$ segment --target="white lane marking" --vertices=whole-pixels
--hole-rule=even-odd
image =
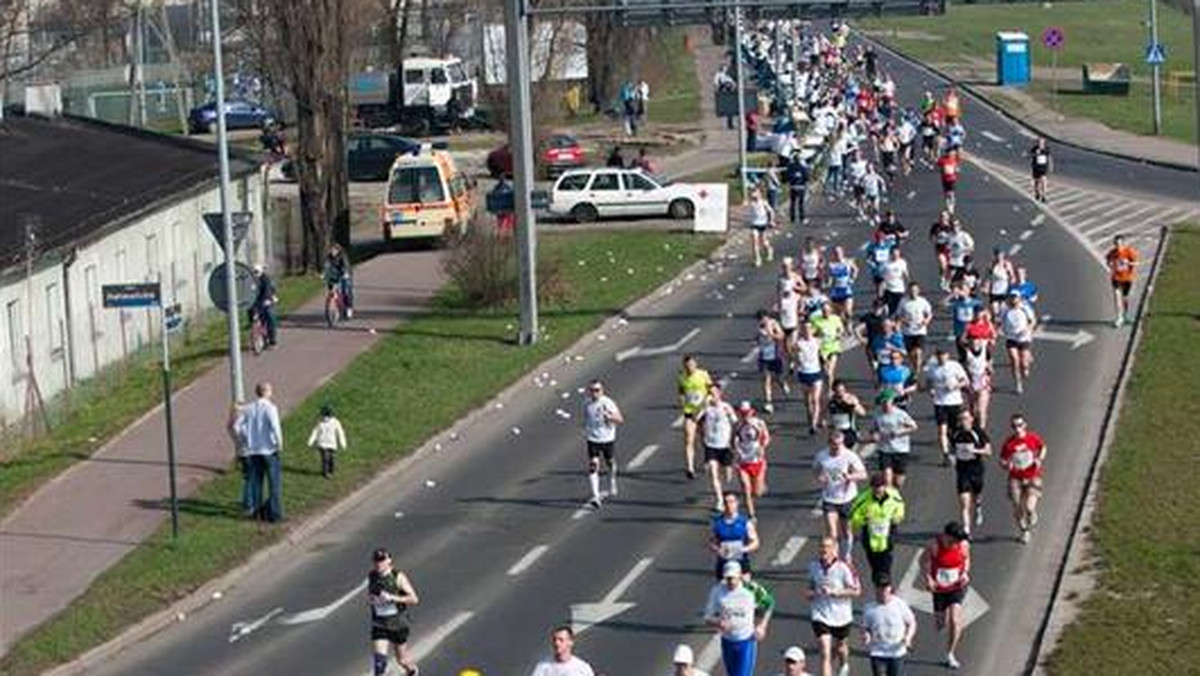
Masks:
[[[507,572],[507,576],[516,576],[521,574],[549,550],[549,545],[541,544],[534,547],[518,560]]]
[[[1040,226],[1046,219],[1046,215],[1043,213],[1039,213],[1030,221],[1030,225],[1034,227]]]
[[[750,349],[745,355],[740,358],[740,363],[746,364],[750,363],[756,359],[759,350],[757,346]]]
[[[635,602],[623,602],[619,600],[633,584],[653,563],[653,558],[647,557],[639,560],[626,574],[599,602],[571,604],[571,624],[576,634],[580,634],[587,629],[629,609],[635,606]]]
[[[279,624],[290,625],[302,624],[325,619],[339,608],[364,592],[367,586],[367,581],[363,580],[360,584],[339,598],[324,606],[285,616],[279,620]]]
[[[719,634],[715,634],[709,639],[697,656],[695,663],[697,668],[705,673],[711,674],[716,673],[716,668],[722,657],[721,652],[721,640]]]
[[[649,444],[640,450],[635,456],[627,465],[626,469],[631,470],[636,470],[646,463],[652,455],[660,449],[659,444]]]
[[[1019,235],[1019,240],[1023,242],[1028,240],[1033,236],[1034,232],[1032,229],[1028,229],[1024,231]]]
[[[1022,244],[1018,243],[1011,246],[1008,252],[1008,257],[1014,257],[1020,252],[1022,248]]]
[[[283,612],[283,607],[277,607],[258,619],[247,622],[237,622],[231,625],[229,638],[228,640],[231,644],[236,642],[263,626],[276,616]]]
[[[583,518],[589,514],[592,510],[586,507],[577,509],[572,515],[571,520],[578,520]]]
[[[1113,209],[1120,206],[1122,204],[1119,199],[1102,199],[1078,209],[1074,210],[1062,210],[1061,213],[1067,218],[1068,222],[1074,223],[1086,215],[1090,218],[1108,213]]]
[[[1027,129],[1023,127],[1017,127],[1017,130],[1020,135],[1032,140],[1038,140],[1040,137]]]
[[[672,429],[681,429],[684,425],[684,415],[679,415],[671,424]]]
[[[1072,333],[1062,332],[1057,332],[1044,329],[1038,329],[1034,334],[1034,339],[1058,342],[1069,343],[1073,351],[1090,343],[1095,340],[1095,335],[1085,330],[1079,329]]]
[[[656,356],[673,353],[680,349],[687,343],[696,337],[701,331],[700,327],[694,327],[677,341],[668,345],[650,348],[644,348],[640,346],[622,351],[616,355],[616,361],[621,362],[636,357],[647,357]]]
[[[806,537],[798,535],[794,535],[788,539],[771,562],[771,567],[782,567],[790,565],[801,550],[806,541]]]
[[[1006,141],[1004,138],[988,130],[984,130],[980,132],[981,135],[990,140],[997,143],[1005,143]]]
[[[450,620],[427,634],[412,647],[411,658],[414,662],[418,662],[429,656],[442,642],[473,617],[474,611],[463,611],[456,615]]]
[[[1124,203],[1109,211],[1102,212],[1091,215],[1087,220],[1074,223],[1077,228],[1084,229],[1084,226],[1092,223],[1098,220],[1105,223],[1112,223],[1125,221],[1133,217],[1133,213],[1148,211],[1142,203]]]
[[[617,362],[622,362],[629,358],[638,354],[641,350],[640,345],[618,352],[615,358]]]
[[[915,198],[916,194],[917,194],[915,190],[912,190],[907,193],[906,198],[907,200],[911,200]]]

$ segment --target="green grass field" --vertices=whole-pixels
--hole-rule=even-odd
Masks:
[[[295,409],[285,420],[284,510],[292,524],[303,521],[370,480],[383,468],[413,450],[546,359],[565,349],[593,327],[716,248],[721,238],[648,231],[551,233],[542,236],[538,255],[559,259],[572,301],[545,305],[542,313],[544,340],[529,348],[513,344],[514,311],[464,313],[449,290],[435,302],[431,313],[409,320]],[[239,517],[240,476],[233,470],[181,503],[180,541],[172,544],[168,524],[103,575],[68,609],[20,640],[0,662],[0,672],[9,676],[32,675],[112,638],[133,622],[163,608],[250,557],[257,550],[284,537],[286,528],[263,528]],[[321,478],[317,456],[302,445],[322,403],[332,403],[347,430],[350,448],[340,455],[337,475],[332,481]],[[421,411],[420,416],[387,413]],[[453,378],[433,377],[429,374],[453,374]]]
[[[1193,492],[1200,479],[1200,465],[1196,454],[1200,432],[1200,410],[1195,387],[1200,380],[1200,268],[1200,226],[1176,229],[1154,295],[1106,466],[1102,470],[1098,509],[1091,533],[1094,542],[1099,583],[1051,657],[1049,672],[1055,676],[1102,674],[1177,675],[1195,673],[1200,660],[1200,583],[1200,524],[1194,516]]]
[[[110,366],[100,374],[80,384],[66,396],[60,396],[47,405],[52,427],[51,432],[31,439],[20,438],[15,431],[10,438],[0,439],[4,450],[0,460],[0,515],[6,514],[44,482],[95,452],[114,436],[162,400],[159,345],[149,345],[133,355],[126,363]],[[224,354],[226,334],[223,316],[214,311],[201,318],[194,328],[187,328],[183,336],[173,341],[172,367],[173,385],[177,391],[212,367]],[[284,278],[279,285],[281,311],[285,313],[299,305],[319,291],[322,282],[318,276]]]
[[[1081,87],[1080,64],[1088,62],[1121,62],[1129,65],[1136,82],[1131,97],[1087,96],[1068,94],[1058,97],[1066,114],[1085,114],[1111,126],[1139,133],[1150,133],[1149,83],[1136,81],[1150,76],[1150,68],[1143,61],[1148,32],[1142,22],[1149,16],[1146,0],[1092,0],[1049,4],[1029,3],[973,5],[952,4],[943,17],[914,17],[861,20],[857,25],[908,55],[932,64],[964,64],[995,63],[995,32],[1003,30],[1025,31],[1031,38],[1031,54],[1035,68],[1051,66],[1051,53],[1041,42],[1042,31],[1051,26],[1063,28],[1067,40],[1058,57],[1058,67],[1071,69],[1071,80],[1062,79],[1059,86],[1078,92]],[[1159,36],[1169,53],[1163,69],[1164,82],[1169,71],[1193,71],[1190,17],[1164,2],[1159,2]],[[1164,96],[1164,134],[1183,139],[1195,139],[1194,108],[1190,96],[1178,98]],[[1032,91],[1040,102],[1049,103],[1049,82],[1037,82]]]

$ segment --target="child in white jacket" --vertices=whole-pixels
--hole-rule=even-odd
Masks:
[[[347,445],[345,434],[340,421],[335,417],[332,407],[324,404],[320,412],[321,418],[311,432],[307,443],[310,448],[314,447],[319,451],[322,465],[322,475],[326,478],[331,478],[334,471],[334,460],[336,451],[346,449]]]

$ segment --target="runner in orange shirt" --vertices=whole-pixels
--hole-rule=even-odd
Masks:
[[[1139,256],[1135,248],[1125,245],[1123,235],[1118,234],[1114,236],[1112,248],[1108,251],[1105,258],[1110,273],[1116,317],[1113,325],[1120,328],[1124,323],[1132,321],[1129,305],[1129,296],[1135,280],[1136,268]]]

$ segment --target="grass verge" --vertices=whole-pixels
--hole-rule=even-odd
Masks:
[[[547,233],[540,240],[539,255],[560,258],[573,301],[543,308],[544,340],[532,347],[517,347],[512,340],[516,312],[463,313],[450,289],[438,296],[430,312],[405,323],[302,403],[285,419],[284,498],[286,516],[294,523],[313,515],[377,475],[380,469],[407,454],[546,359],[558,353],[615,312],[675,275],[680,269],[711,252],[721,239],[650,231]],[[230,471],[181,503],[181,539],[172,544],[168,525],[99,577],[69,608],[18,641],[0,663],[0,673],[16,676],[31,675],[68,660],[114,637],[132,623],[163,608],[250,557],[255,551],[284,537],[286,529],[264,529],[239,517],[240,475]],[[302,446],[321,404],[332,403],[347,428],[351,449],[340,456],[335,480],[322,480],[314,453]],[[420,416],[388,416],[387,411],[421,411]],[[430,378],[430,374],[454,374],[454,378]]]
[[[1068,77],[1060,77],[1060,85],[1080,90],[1080,65],[1089,62],[1118,62],[1128,64],[1136,81],[1129,97],[1073,94],[1059,97],[1060,102],[1069,97],[1074,102],[1061,110],[1067,114],[1083,114],[1117,128],[1144,134],[1150,132],[1149,66],[1144,63],[1144,50],[1148,37],[1144,24],[1148,6],[1144,0],[1095,0],[1083,2],[950,5],[942,17],[904,17],[860,20],[857,25],[877,38],[912,57],[931,64],[987,66],[995,61],[995,31],[1018,30],[1028,33],[1034,68],[1050,67],[1052,53],[1041,44],[1043,30],[1054,25],[1063,29],[1068,39],[1058,55],[1058,66],[1071,72]],[[1190,17],[1167,3],[1159,2],[1159,40],[1168,47],[1168,60],[1163,69],[1164,82],[1171,71],[1194,71],[1191,46]],[[1191,101],[1185,94],[1177,98],[1164,93],[1164,134],[1186,140],[1195,140]],[[1049,105],[1050,82],[1039,75],[1031,92],[1040,103]]]
[[[30,439],[19,438],[19,430],[3,441],[4,451],[0,460],[0,516],[6,515],[42,484],[76,463],[87,458],[135,420],[159,404],[162,398],[159,347],[155,344],[146,346],[133,354],[127,362],[113,365],[72,389],[68,395],[60,395],[47,405],[52,428],[49,433]],[[207,371],[224,356],[226,333],[223,315],[213,311],[190,323],[183,335],[173,341],[172,362],[173,384],[176,392]],[[279,285],[281,310],[284,314],[300,305],[320,290],[322,281],[316,276],[284,278]]]
[[[1200,226],[1176,229],[1152,299],[1109,456],[1101,476],[1098,508],[1091,533],[1099,574],[1098,587],[1084,603],[1074,623],[1067,627],[1050,661],[1049,672],[1057,676],[1128,673],[1166,675],[1193,673],[1200,662],[1200,644],[1195,633],[1200,624],[1200,556],[1200,524],[1195,520],[1191,496],[1200,477],[1200,465],[1196,461],[1196,440],[1200,435],[1200,406],[1193,392],[1200,375],[1200,356],[1194,348],[1200,341],[1196,312],[1200,304]],[[1137,637],[1131,642],[1117,637]]]
[[[660,57],[648,60],[647,66],[657,70],[657,86],[652,89],[647,111],[647,122],[661,124],[697,124],[700,117],[700,85],[696,71],[693,38],[689,42],[687,30],[672,29],[657,33],[650,51]]]

